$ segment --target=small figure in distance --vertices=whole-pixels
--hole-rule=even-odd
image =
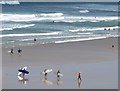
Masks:
[[[110,30],[110,29],[111,28],[107,29]]]
[[[60,79],[60,74],[59,76],[60,71],[58,69],[57,74],[57,78]]]
[[[23,51],[19,48],[18,51],[19,54]]]
[[[35,37],[34,40],[35,41],[37,41]]]
[[[114,45],[112,45],[112,48],[114,48]]]
[[[12,55],[14,51],[13,50],[12,48],[10,52]]]
[[[44,70],[45,74],[45,77],[47,77],[47,71],[46,73],[47,69]]]
[[[81,80],[79,81],[83,80],[81,78],[81,73],[78,73],[78,81]]]
[[[106,30],[106,28],[103,29]]]

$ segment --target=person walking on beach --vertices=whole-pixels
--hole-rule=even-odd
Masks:
[[[82,80],[81,77],[81,73],[78,73],[78,80],[82,81],[80,80]]]
[[[19,54],[23,51],[19,48],[18,51]]]
[[[60,74],[59,76],[60,71],[58,69],[57,74],[57,78],[60,78]]]
[[[13,54],[13,49],[11,49],[10,53]]]
[[[46,73],[47,69],[44,70],[45,74],[45,77],[47,77],[47,71]]]

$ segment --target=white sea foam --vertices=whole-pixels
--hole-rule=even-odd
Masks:
[[[88,13],[90,11],[88,10],[81,10],[78,12],[83,13]]]
[[[16,1],[10,0],[8,1],[0,1],[0,4],[12,4],[10,5],[15,4],[20,4],[19,1]]]
[[[105,29],[106,28],[106,30],[109,30],[110,29],[111,30],[120,28],[117,26],[113,26],[115,27],[99,27],[100,28],[96,27],[90,28],[83,28],[78,30],[83,31],[94,31],[101,30],[105,30]]]
[[[56,22],[66,22],[70,23],[81,22],[94,22],[107,21],[111,21],[115,20],[118,21],[118,17],[117,16],[113,17],[115,16],[105,17],[94,17],[90,16],[92,17],[82,16],[65,16],[64,19],[55,21]]]
[[[81,30],[79,30],[68,30],[71,32],[77,32]]]
[[[50,33],[33,33],[21,34],[6,34],[0,35],[0,37],[15,37],[28,36],[35,36],[44,35],[42,36],[49,35],[57,35],[61,33],[59,32],[52,32]]]
[[[97,37],[85,38],[76,39],[72,39],[60,41],[55,41],[55,43],[60,43],[73,42],[83,41],[92,40],[99,39],[108,38],[104,36],[102,37]]]
[[[45,14],[0,14],[0,21],[8,21],[21,22],[26,22],[35,21],[48,20],[59,20],[64,19],[64,14],[60,13],[49,13]]]
[[[35,17],[60,17],[65,15],[62,13],[43,13],[41,14],[35,14]]]
[[[25,28],[34,26],[36,24],[27,24],[23,25],[22,23],[22,25],[16,24],[14,25],[13,25],[5,27],[0,28],[0,31],[7,30],[11,30],[19,28]]]
[[[7,21],[22,22],[26,22],[35,21],[50,20],[54,20],[56,22],[71,22],[69,23],[78,22],[86,22],[87,21],[92,22],[107,21],[117,20],[118,22],[118,17],[116,16],[102,17],[94,17],[90,16],[92,17],[82,16],[64,16],[64,14],[62,13],[43,13],[41,14],[0,14],[0,21]]]
[[[88,33],[90,32],[86,33],[78,33],[76,34],[85,35],[92,35],[94,33]]]
[[[92,27],[92,28],[90,28],[88,27],[88,28],[87,27],[83,27],[79,29],[75,29],[75,30],[68,30],[69,32],[79,32],[79,31],[97,31],[97,30],[105,30],[106,29],[106,30],[109,30],[110,29],[111,30],[117,29],[120,28],[118,26],[114,26],[114,27]],[[82,34],[82,33],[77,33],[77,34]],[[84,34],[84,33],[83,33]],[[88,34],[89,34],[89,33]]]

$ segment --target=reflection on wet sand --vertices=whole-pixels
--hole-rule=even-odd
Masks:
[[[30,81],[23,76],[17,76],[19,80],[19,82],[22,82],[23,84],[27,84],[28,81]]]
[[[80,87],[82,80],[78,80],[77,85],[79,89]]]
[[[46,78],[48,77],[46,77],[42,79],[42,83],[43,82],[48,85],[52,85],[53,83]]]
[[[64,83],[59,79],[58,78],[56,82],[57,86],[60,86],[60,84]]]

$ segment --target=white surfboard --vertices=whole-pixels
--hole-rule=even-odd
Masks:
[[[23,80],[23,78],[19,76],[17,76],[19,80]]]
[[[23,73],[21,72],[19,72],[18,75],[19,76]]]
[[[27,67],[26,66],[21,69],[23,70],[27,70]]]
[[[63,77],[63,74],[59,73],[57,74],[62,77]]]
[[[46,71],[42,71],[42,74],[49,73],[53,71],[52,69],[47,69]]]

